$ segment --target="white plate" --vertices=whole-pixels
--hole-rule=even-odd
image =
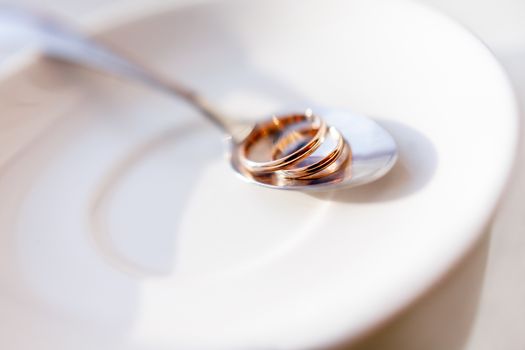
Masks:
[[[358,337],[402,309],[439,279],[476,242],[495,207],[511,167],[516,142],[517,114],[511,89],[497,62],[478,40],[448,19],[414,3],[395,1],[234,1],[179,7],[127,21],[101,34],[171,76],[193,84],[233,115],[257,117],[277,109],[320,104],[345,107],[374,116],[393,133],[400,147],[400,162],[388,177],[368,187],[321,196],[271,190],[244,183],[235,177],[224,159],[220,136],[188,107],[140,87],[77,68],[61,66],[30,57],[3,75],[0,87],[0,347],[7,349],[170,349],[177,348],[274,349],[316,347]]]

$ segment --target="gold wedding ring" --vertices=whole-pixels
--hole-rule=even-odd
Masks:
[[[272,172],[300,161],[311,154],[323,143],[326,133],[327,127],[324,121],[316,115],[308,114],[292,114],[280,118],[274,117],[268,122],[257,124],[244,141],[240,150],[239,159],[244,168],[250,172],[255,173],[263,173]],[[249,159],[248,156],[252,147],[262,139],[278,136],[291,125],[296,125],[305,122],[309,122],[311,130],[315,130],[315,134],[304,146],[297,150],[280,158],[267,161],[258,162]]]
[[[341,134],[335,127],[329,126],[319,117],[309,112],[302,114],[291,114],[272,118],[266,122],[257,124],[246,138],[234,148],[235,155],[240,171],[254,178],[273,178],[281,182],[309,182],[332,175],[342,169],[348,169],[347,165],[351,162],[352,154],[350,146]],[[260,148],[260,144],[266,145],[265,156],[259,161],[252,155]]]

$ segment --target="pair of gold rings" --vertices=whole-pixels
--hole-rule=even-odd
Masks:
[[[244,172],[256,177],[275,176],[283,180],[314,180],[333,174],[351,161],[351,150],[345,139],[335,127],[329,126],[319,117],[309,111],[303,114],[291,114],[279,117],[273,117],[269,121],[257,124],[236,151],[240,166]]]

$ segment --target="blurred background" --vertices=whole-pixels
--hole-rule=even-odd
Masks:
[[[522,144],[513,178],[501,207],[494,221],[490,243],[487,243],[488,255],[480,299],[466,342],[465,350],[490,350],[499,349],[514,350],[525,349],[525,253],[525,216],[523,210],[523,205],[525,198],[525,148]],[[459,21],[481,38],[501,61],[514,85],[522,108],[525,104],[525,0],[415,0],[438,9]],[[82,26],[88,27],[96,19],[104,18],[105,13],[113,12],[115,7],[146,7],[163,0],[48,0],[44,3],[40,0],[12,0],[16,3],[45,9],[76,21]],[[0,51],[0,64],[16,51]],[[368,349],[380,346],[372,342]],[[180,0],[187,3],[193,0]]]

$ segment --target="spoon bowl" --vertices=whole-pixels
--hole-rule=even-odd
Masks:
[[[329,176],[325,176],[314,179],[297,180],[291,179],[284,179],[274,174],[270,175],[258,175],[245,171],[239,159],[239,149],[243,141],[235,141],[235,137],[230,139],[230,157],[231,165],[243,180],[262,186],[276,189],[310,191],[325,191],[329,189],[348,188],[357,186],[372,182],[380,178],[389,172],[395,164],[398,157],[398,153],[396,143],[392,136],[380,125],[372,119],[345,109],[320,107],[315,109],[315,113],[321,116],[324,121],[338,130],[348,144],[351,150],[351,159],[340,169]],[[286,116],[292,113],[279,113],[278,116]]]

